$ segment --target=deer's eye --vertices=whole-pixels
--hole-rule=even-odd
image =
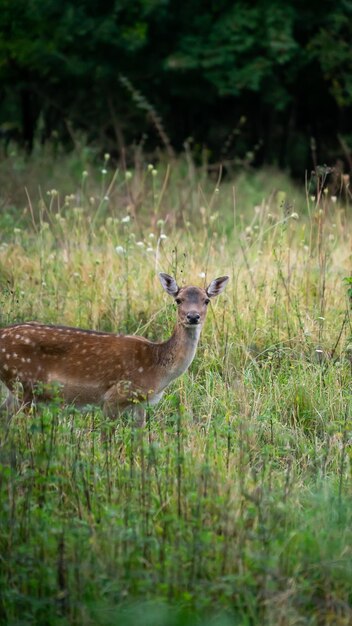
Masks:
[[[206,299],[204,302],[206,306],[207,305],[210,303],[210,299]]]
[[[181,304],[181,299],[180,298],[176,298],[175,301],[177,305]]]

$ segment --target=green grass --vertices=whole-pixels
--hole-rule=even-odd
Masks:
[[[141,160],[127,177],[77,155],[57,162],[39,155],[27,163],[18,155],[3,161],[0,177],[3,183],[0,254],[1,324],[30,319],[140,334],[161,341],[172,331],[175,313],[171,300],[163,293],[156,275],[159,270],[176,275],[178,282],[201,284],[227,272],[232,282],[211,307],[196,358],[189,371],[170,386],[164,400],[151,412],[145,430],[136,429],[130,419],[108,424],[98,409],[80,412],[56,403],[36,409],[30,417],[21,412],[0,426],[0,623],[11,625],[190,625],[348,625],[352,619],[351,385],[350,306],[344,279],[350,275],[351,226],[349,202],[323,194],[314,200],[275,171],[242,173],[219,184],[186,161],[158,166],[156,175]],[[11,168],[21,170],[11,202],[7,201]],[[91,174],[82,180],[79,164]],[[20,198],[27,185],[29,200]]]

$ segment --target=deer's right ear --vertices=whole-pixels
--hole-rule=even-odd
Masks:
[[[165,291],[170,295],[174,297],[178,294],[179,290],[179,288],[174,278],[169,275],[165,273],[159,273],[159,278],[162,285]]]

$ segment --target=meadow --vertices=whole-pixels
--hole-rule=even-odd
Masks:
[[[173,302],[163,291],[157,277],[159,270],[174,275],[180,284],[205,285],[218,275],[229,274],[229,287],[211,306],[196,357],[189,371],[170,386],[160,405],[149,409],[146,428],[138,430],[128,416],[117,423],[107,422],[95,406],[81,411],[57,402],[33,408],[30,416],[20,411],[9,421],[3,416],[0,426],[0,623],[11,626],[84,625],[237,626],[346,626],[352,622],[351,355],[351,197],[346,176],[333,190],[323,167],[313,183],[295,183],[276,170],[253,171],[249,168],[222,175],[202,164],[196,166],[189,152],[177,161],[150,163],[139,153],[129,171],[116,171],[108,154],[100,159],[84,147],[69,156],[38,148],[30,159],[11,148],[0,164],[0,325],[31,320],[142,335],[157,341],[170,336],[176,317]]]

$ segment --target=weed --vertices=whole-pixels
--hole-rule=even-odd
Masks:
[[[203,283],[210,275],[231,274],[231,286],[223,299],[213,304],[192,369],[170,388],[160,406],[150,410],[147,428],[140,432],[128,419],[106,424],[100,412],[92,408],[79,412],[56,402],[27,416],[18,411],[9,423],[1,422],[0,467],[0,568],[1,586],[0,621],[4,624],[174,624],[244,625],[349,624],[352,618],[350,442],[351,438],[350,343],[349,279],[350,232],[345,204],[318,189],[319,198],[308,208],[303,194],[275,172],[238,175],[234,207],[233,181],[215,182],[191,165],[188,159],[165,166],[161,160],[154,177],[147,163],[129,174],[109,171],[110,159],[104,158],[104,173],[92,174],[92,163],[86,161],[79,176],[70,174],[69,159],[50,177],[41,160],[22,165],[23,183],[43,180],[40,199],[29,183],[27,206],[14,195],[11,211],[1,214],[2,238],[0,245],[1,323],[28,319],[141,334],[157,341],[168,337],[175,315],[156,283],[156,269],[175,274],[180,282]],[[13,157],[1,165],[0,177],[17,171]]]

